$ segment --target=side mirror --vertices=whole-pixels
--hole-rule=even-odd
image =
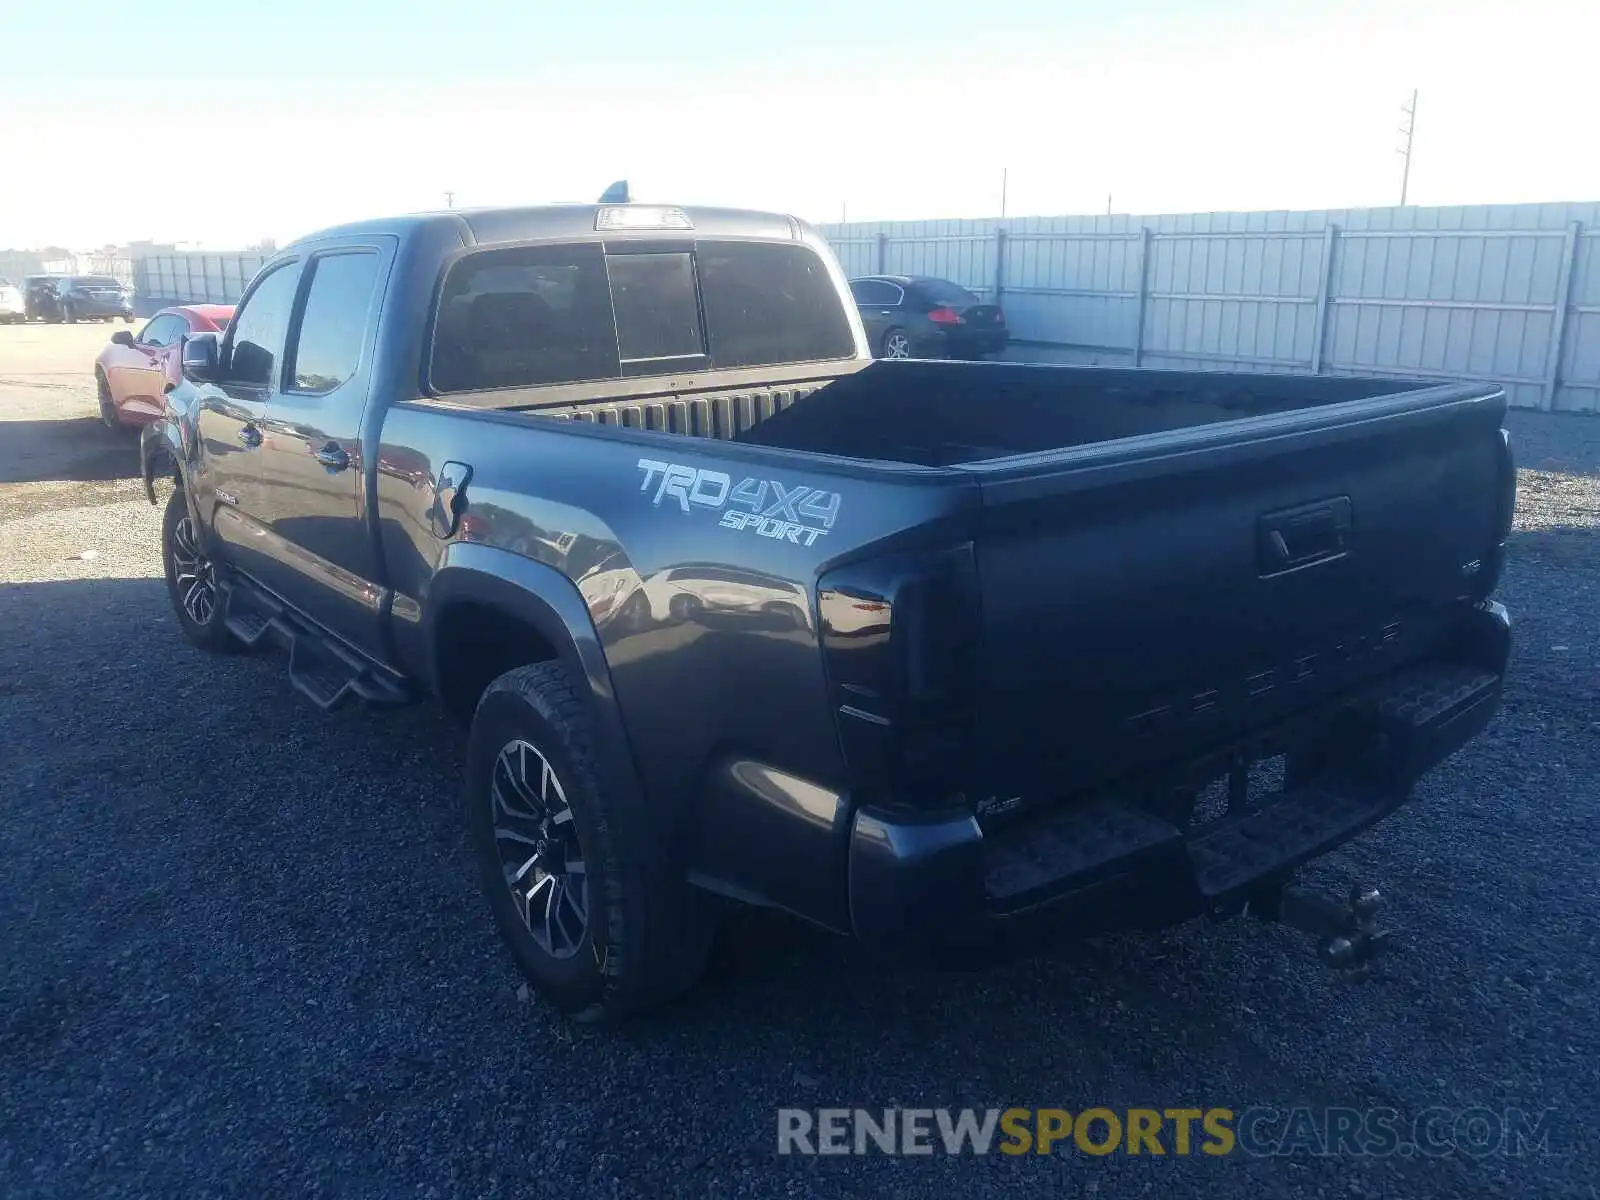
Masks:
[[[131,332],[124,330],[119,330],[112,334],[110,341],[114,344],[128,348],[134,348],[135,344],[133,336]]]
[[[188,337],[183,343],[181,353],[181,367],[183,376],[191,383],[205,383],[214,380],[217,374],[219,354],[217,336],[211,333],[196,333]]]

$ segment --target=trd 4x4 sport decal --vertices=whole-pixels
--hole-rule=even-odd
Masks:
[[[676,501],[684,514],[697,508],[721,512],[719,525],[809,547],[832,528],[840,512],[841,494],[799,485],[790,488],[778,480],[748,477],[736,482],[727,473],[642,458],[637,465],[643,473],[640,492],[654,491],[651,504],[660,508],[664,501]]]

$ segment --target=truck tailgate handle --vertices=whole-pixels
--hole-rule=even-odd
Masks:
[[[1348,551],[1348,536],[1352,528],[1352,508],[1349,496],[1341,496],[1260,515],[1257,526],[1258,571],[1265,577],[1344,557]]]

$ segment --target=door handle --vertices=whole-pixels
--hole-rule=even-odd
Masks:
[[[262,434],[256,427],[250,424],[245,424],[238,432],[238,440],[248,447],[252,448],[259,447],[262,442]]]
[[[893,315],[892,310],[880,310],[880,315],[889,316]]]
[[[349,457],[346,451],[336,443],[330,441],[315,453],[317,461],[331,472],[343,471],[350,465]]]

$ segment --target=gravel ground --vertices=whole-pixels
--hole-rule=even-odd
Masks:
[[[157,514],[137,494],[131,441],[97,427],[85,364],[107,331],[0,328],[0,1195],[743,1196],[1595,1196],[1600,899],[1595,880],[1595,802],[1600,796],[1600,421],[1513,414],[1522,478],[1514,560],[1501,593],[1517,621],[1518,653],[1504,713],[1490,731],[1427,780],[1414,804],[1315,869],[1334,887],[1355,876],[1381,883],[1408,950],[1361,984],[1328,978],[1295,934],[1243,922],[1100,940],[1077,950],[969,976],[895,969],[779,921],[753,920],[691,1003],[615,1031],[572,1030],[527,1001],[492,931],[466,859],[457,802],[458,736],[427,709],[322,717],[293,693],[276,656],[207,661],[181,641],[159,579]],[[776,1108],[892,1105],[1312,1107],[1552,1109],[1548,1152],[1530,1157],[1192,1157],[778,1158]]]

